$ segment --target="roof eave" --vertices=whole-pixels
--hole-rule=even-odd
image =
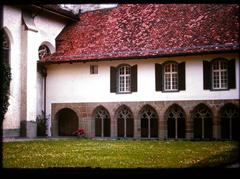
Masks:
[[[35,4],[30,5],[34,8],[43,10],[44,11],[51,13],[69,20],[76,22],[79,20],[79,16],[77,15],[75,15],[68,11],[63,9],[60,10],[59,8],[58,10],[55,8],[50,7],[52,6],[43,5]]]
[[[51,60],[43,61],[38,61],[38,63],[47,64],[55,64],[70,63],[70,64],[74,63],[83,62],[83,63],[90,62],[109,61],[118,60],[132,60],[139,59],[156,58],[172,57],[187,56],[191,56],[206,55],[211,54],[228,53],[234,53],[239,52],[239,49],[234,49],[230,50],[222,50],[214,51],[202,52],[186,53],[182,52],[173,54],[162,54],[152,55],[140,56],[116,57],[103,58],[99,59],[95,58],[91,59],[73,59],[69,58],[69,60],[55,60],[49,61]],[[64,57],[67,58],[69,57]]]

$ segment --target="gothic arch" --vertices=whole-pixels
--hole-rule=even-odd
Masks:
[[[212,112],[208,106],[202,103],[200,104],[198,104],[193,110],[192,116],[193,124],[194,138],[199,138],[203,139],[207,138],[208,139],[212,138],[213,134],[213,116]]]
[[[146,138],[154,138],[158,137],[158,116],[156,111],[152,106],[148,105],[144,105],[141,109],[139,113],[139,118],[141,122],[141,137]]]
[[[93,119],[95,123],[95,136],[98,137],[110,137],[111,130],[111,126],[110,115],[108,111],[105,107],[101,106],[97,106],[93,112]]]
[[[174,104],[169,107],[168,108],[165,113],[164,117],[167,122],[168,139],[169,138],[176,138],[174,139],[181,138],[185,138],[186,133],[185,128],[186,130],[186,125],[185,123],[186,119],[186,115],[184,111],[181,106],[177,105],[178,104]]]
[[[219,114],[221,127],[221,138],[225,139],[236,140],[240,138],[239,131],[240,127],[239,110],[237,106],[231,103],[227,103],[219,110]]]
[[[134,133],[134,123],[133,114],[129,107],[125,105],[120,105],[122,106],[119,106],[115,113],[115,118],[117,122],[117,133],[118,137],[133,137]]]
[[[10,30],[5,26],[4,28],[3,26],[3,30],[6,35],[7,35],[9,42],[10,46],[9,47],[10,50],[14,42],[12,34]]]
[[[73,132],[77,130],[79,125],[79,119],[77,113],[73,110],[69,108],[62,108],[57,112],[55,116],[55,120],[57,120],[58,134],[60,136],[72,136],[73,134]]]

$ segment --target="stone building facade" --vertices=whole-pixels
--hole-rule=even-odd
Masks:
[[[31,11],[22,7],[4,6],[4,16],[3,27],[10,40],[10,59],[13,77],[10,89],[10,107],[3,123],[3,132],[5,136],[19,136],[36,137],[36,118],[43,111],[44,117],[48,119],[47,135],[52,136],[72,136],[74,131],[80,128],[84,129],[87,137],[163,139],[239,139],[238,131],[240,127],[238,110],[239,106],[240,67],[239,58],[239,5],[232,4],[228,5],[184,4],[179,5],[169,4],[121,4],[109,9],[96,9],[76,15],[49,5],[43,6],[33,5],[35,10]],[[11,18],[17,20],[15,24],[11,24]]]

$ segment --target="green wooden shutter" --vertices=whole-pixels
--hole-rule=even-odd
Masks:
[[[236,79],[235,64],[235,59],[230,59],[232,60],[228,61],[228,85],[229,89],[235,89],[236,87]]]
[[[161,64],[157,64],[156,62],[155,67],[155,83],[156,91],[162,91],[162,65]]]
[[[116,91],[116,68],[114,67],[110,67],[110,91],[111,93],[115,93]]]
[[[181,62],[183,63],[178,64],[178,71],[179,79],[178,83],[179,87],[178,86],[179,90],[185,90],[185,62]]]
[[[135,65],[131,67],[131,91],[133,92],[137,92],[137,65]]]
[[[212,80],[211,75],[211,63],[207,61],[203,61],[203,87],[205,90],[210,89],[211,89]]]

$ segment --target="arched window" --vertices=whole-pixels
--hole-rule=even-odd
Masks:
[[[173,105],[169,107],[166,113],[166,117],[168,129],[168,138],[185,138],[185,114],[183,110],[180,106],[176,105]]]
[[[50,55],[50,49],[45,45],[41,45],[38,50],[39,59],[41,60],[43,58],[49,55]]]
[[[235,105],[231,104],[225,104],[220,110],[221,128],[221,137],[224,139],[231,139],[229,140],[236,139],[240,139],[240,135],[239,132],[240,126],[239,111],[237,107]]]
[[[212,115],[211,111],[207,106],[203,104],[200,104],[194,108],[193,113],[192,120],[193,118],[194,132],[194,138],[203,138],[201,139],[208,138],[212,138]]]
[[[212,62],[212,82],[213,80],[212,87],[214,89],[227,89],[228,87],[228,64],[226,60],[222,60],[218,59],[213,61]]]
[[[134,125],[132,112],[130,110],[127,106],[120,106],[118,110],[117,111],[117,119],[118,133],[118,137],[133,137],[133,129],[134,129],[133,127]]]
[[[169,62],[165,64],[164,65],[164,91],[178,91],[178,64],[174,62]]]
[[[108,112],[104,107],[101,106],[97,108],[94,113],[95,127],[95,136],[98,137],[110,137],[110,116]]]
[[[149,138],[154,137],[158,137],[158,120],[156,111],[150,106],[146,105],[147,106],[144,106],[140,113],[141,125],[141,137],[145,137]]]

